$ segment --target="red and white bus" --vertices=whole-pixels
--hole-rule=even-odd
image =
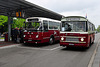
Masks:
[[[79,16],[67,16],[69,17],[65,17],[61,19],[62,26],[61,24],[62,28],[61,26],[62,29],[60,33],[60,46],[65,46],[69,47],[70,45],[70,47],[75,46],[85,47],[89,47],[93,42],[94,44],[95,34],[95,28],[94,24],[90,23],[92,22],[89,22],[87,18]]]
[[[47,42],[51,44],[53,44],[55,41],[60,40],[60,30],[61,22],[59,21],[47,18],[37,17],[29,17],[31,18],[27,18],[25,23],[25,27],[26,27],[24,31],[24,36],[23,34],[24,39],[24,43],[34,43],[38,44],[39,43],[43,43]]]

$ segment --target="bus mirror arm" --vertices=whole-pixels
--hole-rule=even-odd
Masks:
[[[25,30],[26,28],[26,22],[24,22],[25,24]]]

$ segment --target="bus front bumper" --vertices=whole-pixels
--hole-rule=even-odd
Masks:
[[[72,43],[64,42],[60,42],[60,46],[67,46],[80,47],[88,47],[88,44],[86,43]]]
[[[25,38],[24,43],[42,43],[42,41],[40,40],[26,40]]]

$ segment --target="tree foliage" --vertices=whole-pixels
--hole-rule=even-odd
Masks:
[[[97,32],[100,32],[100,24],[97,29]]]
[[[0,15],[0,31],[1,33],[6,32],[7,32],[8,28],[8,16],[6,16]],[[21,18],[15,18],[17,19],[13,19],[13,23],[11,25],[12,27],[10,28],[14,28],[18,27],[19,28],[24,26],[24,23],[22,23],[26,20]]]
[[[0,33],[6,32],[8,28],[8,17],[6,16],[0,15]]]
[[[15,18],[17,19],[13,19],[12,29],[13,28],[19,27],[17,28],[23,27],[23,26],[25,19],[19,18]]]
[[[6,22],[8,22],[8,17],[6,16],[0,15],[0,27],[5,25],[3,24]]]

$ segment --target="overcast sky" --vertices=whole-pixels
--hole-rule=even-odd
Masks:
[[[56,12],[65,16],[84,16],[85,17],[87,13],[87,17],[89,20],[90,21],[95,24],[96,28],[97,28],[99,24],[100,26],[100,0],[25,0],[31,2],[35,4],[43,7],[52,11]]]

